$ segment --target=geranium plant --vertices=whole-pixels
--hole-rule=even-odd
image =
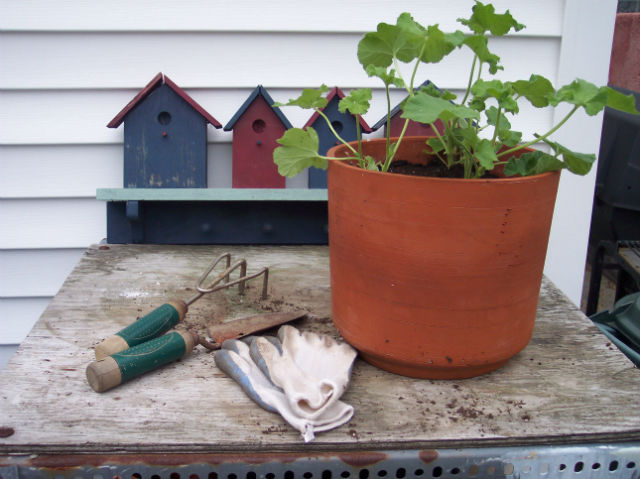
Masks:
[[[550,80],[534,73],[527,79],[512,81],[483,78],[504,69],[498,56],[489,50],[489,38],[525,28],[508,13],[496,13],[493,5],[476,2],[468,19],[457,19],[471,31],[446,33],[436,25],[422,26],[408,12],[400,15],[395,24],[380,23],[375,32],[367,33],[358,44],[357,58],[369,76],[379,78],[385,86],[388,124],[391,110],[390,87],[406,88],[407,96],[402,106],[404,126],[399,138],[391,139],[387,130],[386,158],[376,159],[362,154],[360,129],[357,144],[351,145],[340,137],[322,111],[328,101],[322,96],[329,90],[324,84],[318,89],[305,89],[299,97],[277,106],[296,106],[317,111],[323,117],[338,140],[348,146],[351,156],[339,159],[356,161],[362,168],[386,172],[390,166],[411,120],[432,125],[435,136],[427,141],[428,150],[448,168],[461,164],[465,178],[478,178],[502,164],[506,176],[519,175],[526,176],[564,168],[581,176],[589,172],[596,158],[593,154],[576,153],[549,138],[581,108],[589,115],[595,115],[607,107],[638,114],[633,96],[622,94],[606,86],[599,87],[580,78],[556,90]],[[295,176],[308,167],[327,168],[328,161],[337,159],[318,155],[319,139],[312,127],[290,129],[277,141],[280,145],[274,152],[274,160],[283,176]],[[469,48],[473,54],[467,87],[461,99],[449,91],[440,90],[432,85],[415,88],[417,74],[421,64],[435,64],[459,48]],[[524,142],[521,133],[513,130],[509,118],[519,113],[518,100],[525,98],[537,109],[567,103],[571,109],[554,127]],[[357,117],[368,112],[372,96],[371,88],[355,89],[339,102],[339,112],[348,111]],[[524,153],[516,158],[512,153],[537,144],[546,144],[549,148]],[[410,75],[402,75],[401,63],[409,66]]]

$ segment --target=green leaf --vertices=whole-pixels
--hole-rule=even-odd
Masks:
[[[473,13],[469,19],[458,19],[459,22],[469,27],[474,32],[478,34],[483,34],[488,31],[493,35],[498,36],[502,36],[509,32],[512,28],[516,31],[522,30],[525,26],[519,23],[513,18],[508,10],[503,14],[496,14],[494,6],[490,4],[485,5],[477,1],[472,10]]]
[[[465,36],[463,32],[457,31],[453,33],[445,33],[439,29],[438,25],[431,25],[426,28],[417,22],[408,13],[404,13],[399,16],[396,24],[400,32],[400,37],[404,39],[406,48],[397,52],[396,57],[403,62],[410,62],[419,55],[422,62],[431,63],[437,63],[457,47],[461,45],[464,40]]]
[[[522,138],[522,133],[520,132],[511,130],[511,125],[503,112],[498,118],[498,109],[494,106],[492,106],[485,111],[485,115],[487,116],[487,123],[496,127],[498,131],[498,138],[503,144],[509,147],[513,147],[520,143]]]
[[[365,69],[370,65],[381,67],[389,67],[393,62],[393,58],[396,57],[402,61],[407,62],[412,61],[417,55],[415,46],[410,43],[405,32],[397,26],[384,23],[379,23],[376,32],[367,33],[359,42],[357,52],[358,59]],[[398,22],[402,19],[411,18],[408,13],[404,13],[399,17]]]
[[[435,97],[441,98],[445,100],[450,101],[456,99],[457,97],[456,95],[447,90],[442,90],[437,88],[433,83],[430,82],[425,85],[421,86],[420,90],[429,95]]]
[[[407,118],[418,122],[427,124],[435,122],[439,117],[446,121],[452,117],[463,119],[479,119],[479,113],[473,109],[457,105],[446,100],[432,96],[422,91],[408,98],[403,108],[402,118]]]
[[[369,88],[361,88],[363,89],[352,90],[349,95],[341,99],[338,106],[339,112],[344,113],[348,110],[353,115],[361,115],[366,114],[369,109],[372,96],[372,90]]]
[[[489,125],[496,126],[499,131],[510,130],[511,124],[505,116],[503,112],[498,119],[498,107],[492,106],[484,112],[487,118],[487,122]]]
[[[439,63],[443,58],[460,45],[455,43],[459,40],[459,37],[452,35],[448,35],[441,31],[437,25],[430,25],[427,29],[427,35],[426,39],[419,49],[421,62],[430,63]]]
[[[602,87],[605,88],[608,94],[607,97],[607,102],[606,106],[612,108],[628,113],[635,114],[639,113],[636,108],[635,99],[634,95],[631,94],[625,95],[621,93],[614,89],[607,87]]]
[[[543,173],[549,171],[553,171],[564,168],[565,164],[553,156],[544,152],[538,150],[533,152],[527,152],[518,157],[511,157],[505,166],[504,170],[505,176],[513,176],[517,175],[524,176],[529,176]]]
[[[303,89],[303,90],[300,96],[294,99],[290,99],[287,103],[274,103],[273,107],[290,106],[298,106],[304,109],[319,109],[324,108],[327,104],[327,100],[322,95],[329,90],[327,86],[323,84],[319,89]]]
[[[505,69],[499,64],[500,58],[496,55],[491,53],[488,48],[488,38],[483,35],[472,35],[465,38],[464,43],[466,45],[476,54],[481,62],[488,64],[490,73],[495,74],[499,70]]]
[[[574,152],[566,147],[556,142],[545,140],[545,141],[556,153],[558,155],[562,156],[563,161],[567,169],[573,173],[580,175],[586,175],[591,169],[596,160],[596,154],[587,154]]]
[[[374,158],[368,155],[364,157],[364,168],[368,170],[375,171],[379,171],[378,165],[377,164]]]
[[[570,84],[561,87],[553,98],[550,99],[550,103],[554,106],[561,102],[566,102],[584,108],[587,114],[594,116],[605,108],[603,107],[608,107],[632,114],[638,114],[635,104],[635,98],[631,95],[625,95],[609,87],[605,86],[599,87],[583,79],[577,79]]]
[[[478,161],[480,165],[486,170],[492,170],[494,167],[494,165],[498,160],[491,141],[487,139],[481,139],[474,145],[473,150],[474,156]]]
[[[522,139],[522,132],[511,130],[502,130],[498,132],[498,137],[503,144],[510,148],[515,146],[521,143]]]
[[[404,88],[405,84],[401,77],[397,77],[395,69],[387,70],[387,67],[380,67],[370,64],[365,69],[369,77],[375,77],[379,78],[384,82],[385,86],[393,85],[399,88]]]
[[[418,53],[421,45],[425,42],[428,35],[427,29],[422,25],[414,20],[410,13],[404,12],[398,18],[396,22],[396,26],[398,29],[399,36],[403,39],[406,45],[411,45],[415,54],[412,58],[406,60],[399,58],[403,61],[408,62],[412,60]]]
[[[532,105],[539,108],[548,106],[550,101],[555,93],[555,90],[551,82],[543,76],[532,74],[529,80],[519,80],[512,83],[514,89],[517,94],[523,96],[529,100]]]
[[[312,166],[321,169],[326,169],[328,165],[327,160],[323,158],[318,154],[319,144],[319,139],[316,132],[313,128],[309,127],[306,129],[294,128],[287,130],[281,138],[276,141],[282,146],[276,148],[273,155],[274,161],[278,167],[279,174],[283,176],[292,177],[302,172],[304,169]]]
[[[591,169],[596,160],[596,154],[588,154],[573,152],[565,148],[562,154],[563,160],[567,166],[567,169],[573,173],[580,175],[586,175]]]
[[[433,153],[438,153],[445,149],[445,147],[443,143],[439,138],[435,137],[431,138],[429,138],[426,143],[429,146]]]
[[[471,104],[481,106],[489,98],[495,98],[502,109],[512,113],[517,113],[519,109],[517,102],[514,98],[514,91],[512,85],[508,82],[503,83],[499,80],[484,81],[480,79],[475,82],[471,88],[471,93],[475,96]]]
[[[603,110],[607,103],[608,93],[606,87],[599,88],[594,84],[582,79],[576,79],[571,83],[560,88],[554,97],[550,99],[550,103],[554,106],[561,102],[566,102],[578,106],[583,107],[587,113],[592,116]]]
[[[459,47],[463,45],[467,36],[465,33],[459,30],[454,31],[456,32],[449,33],[445,33],[445,38],[448,42],[453,44],[455,47]]]

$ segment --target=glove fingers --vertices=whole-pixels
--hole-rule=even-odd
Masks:
[[[252,359],[271,381],[275,385],[284,391],[292,411],[302,418],[310,419],[318,417],[329,405],[337,400],[345,389],[337,385],[330,379],[320,379],[299,368],[286,349],[279,350],[279,343],[258,337],[251,343],[250,350]]]
[[[269,370],[270,365],[268,364],[274,361],[278,357],[282,356],[282,347],[277,338],[270,336],[265,336],[263,337],[253,337],[253,339],[250,343],[249,350],[250,357],[256,365],[267,378],[278,387],[279,385],[274,383],[273,379]]]
[[[301,333],[296,328],[286,325],[280,328],[278,335],[283,345],[283,349],[289,353],[299,368],[312,374],[321,379],[328,378],[337,383],[345,383],[345,389],[350,377],[352,365],[357,353],[352,347],[345,343],[339,343],[329,336],[308,332]]]

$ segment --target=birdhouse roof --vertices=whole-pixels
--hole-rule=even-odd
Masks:
[[[278,107],[274,107],[273,104],[275,103],[267,91],[262,85],[258,85],[253,91],[231,119],[224,127],[224,131],[229,131],[233,129],[234,125],[256,99],[258,96],[262,96],[267,103],[272,109],[276,115],[286,128],[292,128],[292,125],[283,113]]]
[[[405,97],[402,101],[397,104],[390,112],[390,118],[392,118],[402,110],[402,106],[408,97]],[[385,114],[378,122],[373,125],[372,130],[375,131],[386,124],[387,120],[387,115]],[[414,92],[419,90],[422,86],[427,86],[433,83],[429,80],[427,80],[418,87],[414,88]],[[437,86],[433,85],[435,86],[437,90]]]
[[[110,128],[117,128],[124,120],[128,113],[154,91],[155,89],[164,84],[171,88],[175,93],[189,104],[193,108],[209,123],[216,128],[221,128],[222,126],[216,119],[205,110],[183,90],[165,75],[162,73],[158,73],[107,125]]]
[[[338,87],[334,87],[327,96],[327,105],[331,102],[336,95],[341,99],[345,97],[345,95]],[[361,128],[364,133],[370,133],[372,130],[365,121],[361,115],[359,121]],[[316,110],[304,126],[306,128],[313,125],[316,121],[320,115]]]

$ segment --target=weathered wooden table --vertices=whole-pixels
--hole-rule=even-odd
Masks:
[[[528,475],[601,474],[605,477],[637,477],[640,472],[640,372],[546,279],[543,284],[536,327],[531,343],[502,369],[478,378],[455,381],[416,380],[387,373],[357,359],[344,401],[356,407],[352,421],[333,431],[319,434],[309,445],[277,415],[262,410],[247,398],[237,385],[216,368],[213,355],[200,347],[190,356],[102,394],[95,393],[86,382],[85,368],[93,359],[92,346],[170,298],[186,299],[193,294],[195,281],[213,258],[228,250],[237,258],[247,258],[250,273],[264,266],[270,266],[269,298],[259,300],[260,284],[253,284],[241,298],[234,289],[205,296],[190,308],[185,325],[205,330],[206,325],[259,311],[304,309],[309,315],[296,326],[338,336],[330,321],[330,294],[327,247],[308,246],[232,247],[215,246],[97,245],[88,250],[0,376],[0,478],[26,477],[158,478],[203,477],[210,479],[381,477],[524,477]]]

